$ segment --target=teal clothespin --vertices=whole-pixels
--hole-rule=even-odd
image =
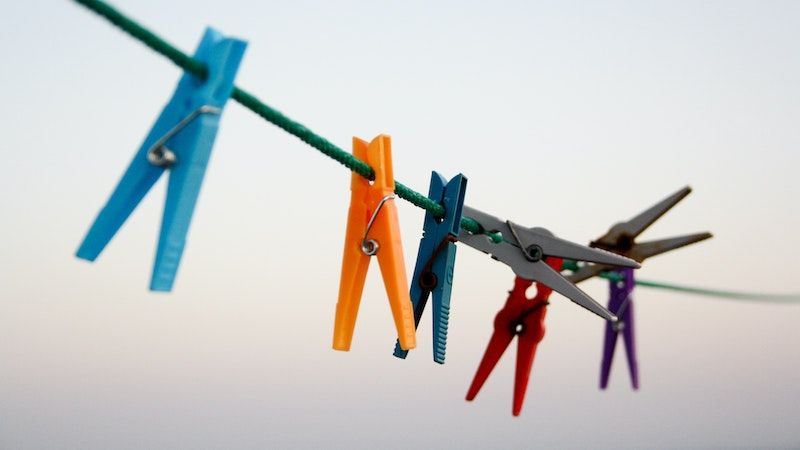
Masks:
[[[415,323],[417,328],[430,293],[433,297],[433,360],[440,364],[444,364],[449,319],[450,301],[456,252],[455,242],[460,231],[460,224],[467,182],[467,178],[460,174],[454,177],[448,182],[438,173],[433,171],[429,191],[429,198],[441,204],[445,210],[445,217],[436,219],[430,211],[425,214],[423,236],[420,243],[416,264],[410,290],[410,296],[414,307]],[[397,342],[394,352],[394,356],[404,359],[409,351],[401,349]]]
[[[170,174],[161,230],[150,287],[154,291],[171,291],[183,250],[187,234],[219,124],[222,110],[232,91],[235,76],[247,45],[245,41],[225,37],[212,28],[207,28],[194,56],[196,60],[203,62],[207,68],[206,78],[202,79],[188,72],[183,75],[173,96],[160,115],[106,204],[99,213],[77,252],[77,257],[91,261],[95,260],[161,175],[169,169]]]

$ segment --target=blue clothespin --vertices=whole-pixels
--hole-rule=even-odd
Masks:
[[[455,242],[460,231],[460,224],[467,182],[467,178],[460,174],[452,178],[449,182],[438,173],[432,172],[428,198],[443,205],[445,209],[445,216],[439,220],[427,211],[425,216],[423,235],[420,244],[415,268],[410,290],[410,295],[414,308],[415,326],[418,326],[429,296],[433,293],[433,360],[440,364],[444,364],[449,317],[450,301],[456,252]],[[394,352],[394,356],[405,359],[409,351],[401,349],[397,342]]]
[[[194,56],[196,60],[203,62],[207,68],[207,78],[203,80],[188,72],[183,75],[173,96],[160,115],[106,204],[98,215],[77,252],[79,258],[94,261],[164,171],[169,170],[170,174],[161,230],[150,288],[156,291],[171,291],[184,247],[187,233],[218,128],[221,112],[233,89],[233,82],[247,44],[243,41],[225,37],[212,28],[207,28]]]

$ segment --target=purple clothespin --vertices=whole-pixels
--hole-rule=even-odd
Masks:
[[[610,271],[614,271],[624,277],[619,282],[612,280],[610,286],[610,296],[608,310],[618,317],[618,322],[606,324],[604,350],[601,368],[600,388],[606,389],[617,336],[621,331],[625,342],[632,382],[634,389],[639,388],[638,371],[634,341],[633,318],[631,296],[635,283],[633,270],[628,268],[619,269],[603,264],[580,264],[566,260],[564,265],[574,272],[566,278],[574,284]],[[656,204],[628,221],[617,223],[604,235],[589,245],[625,256],[641,263],[648,258],[699,242],[712,237],[711,233],[705,232],[646,242],[636,242],[636,238],[650,226],[691,192],[690,187],[685,187]]]
[[[606,322],[605,336],[600,378],[600,388],[605,389],[608,383],[610,371],[618,336],[622,332],[633,389],[638,389],[639,383],[634,334],[632,294],[635,284],[633,269],[626,268],[614,271],[623,277],[621,281],[609,280],[610,293],[608,309],[618,317],[618,322]]]

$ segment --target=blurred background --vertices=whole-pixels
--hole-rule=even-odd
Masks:
[[[622,352],[618,352],[607,392],[597,390],[604,322],[554,294],[521,417],[510,416],[515,348],[510,349],[473,403],[463,399],[514,277],[511,270],[469,247],[458,246],[446,366],[431,362],[430,314],[423,318],[416,349],[405,362],[391,356],[396,334],[375,261],[368,276],[351,352],[330,350],[349,189],[350,172],[233,102],[227,105],[173,294],[147,291],[166,186],[159,182],[94,265],[73,258],[79,242],[173,90],[181,70],[72,2],[9,2],[0,17],[3,93],[0,186],[3,244],[0,254],[0,447],[5,449],[346,448],[743,448],[800,447],[799,306],[722,300],[644,288],[635,290],[641,390],[632,392]],[[616,2],[366,2],[294,2],[118,0],[113,4],[191,54],[207,24],[250,42],[236,83],[349,151],[352,136],[392,135],[396,179],[426,193],[431,170],[468,176],[467,204],[529,226],[545,226],[563,238],[585,243],[688,183],[696,191],[641,237],[655,238],[708,230],[716,235],[712,240],[647,261],[638,278],[744,291],[795,292],[800,247],[797,169],[800,158],[800,3],[790,1]],[[413,268],[424,212],[403,201],[398,203],[408,272]],[[608,283],[595,279],[581,286],[605,304]]]

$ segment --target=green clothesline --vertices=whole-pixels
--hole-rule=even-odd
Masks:
[[[232,93],[231,98],[258,115],[345,166],[352,171],[368,179],[374,179],[374,171],[370,166],[311,130],[264,103],[252,94],[235,86]],[[101,0],[74,0],[107,20],[120,29],[171,61],[184,70],[202,78],[206,77],[207,69],[203,63],[194,59],[140,24]],[[800,302],[800,294],[779,295],[735,292],[691,287],[643,280],[638,280],[636,285],[724,298],[784,302]],[[395,193],[401,198],[440,217],[444,216],[444,208],[434,201],[395,180]],[[473,233],[483,233],[482,227],[473,219],[464,216],[461,221],[461,228]],[[613,272],[603,272],[600,277],[612,280],[620,280],[619,276]],[[576,268],[578,263],[567,261],[564,269]],[[498,241],[501,237],[487,233],[493,240]]]
[[[636,281],[637,286],[643,286],[660,289],[668,289],[668,290],[721,298],[737,300],[753,300],[780,303],[791,303],[800,302],[800,294],[776,294],[754,293],[707,289],[660,282],[641,280]]]
[[[780,303],[785,303],[800,302],[800,294],[774,294],[743,292],[692,287],[678,284],[636,279],[634,283],[639,286],[689,293],[706,296],[738,300],[753,300]],[[605,279],[618,282],[623,280],[623,276],[613,270],[606,272],[602,272],[599,277]],[[563,270],[575,271],[580,267],[577,261],[566,260],[563,265]]]

